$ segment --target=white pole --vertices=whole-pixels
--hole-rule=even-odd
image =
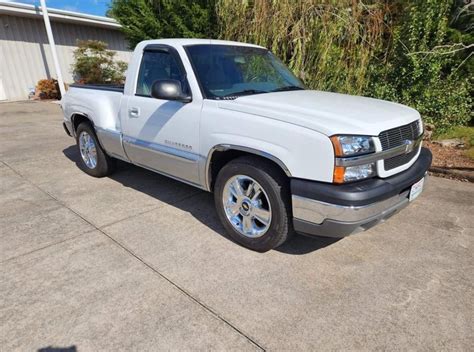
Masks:
[[[64,82],[62,76],[58,58],[56,48],[52,31],[50,23],[47,9],[46,5],[45,0],[40,0],[42,11],[49,43],[51,50],[57,76],[58,83],[62,98],[66,94],[65,89]]]

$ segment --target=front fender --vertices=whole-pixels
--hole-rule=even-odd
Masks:
[[[208,150],[206,166],[204,171],[206,184],[209,186],[209,165],[213,152],[217,150],[239,150],[264,157],[278,164],[288,177],[298,178],[326,182],[332,182],[334,162],[334,157],[332,145],[328,137],[311,130],[292,125],[287,125],[285,131],[286,136],[281,135],[280,129],[274,129],[274,133],[265,133],[265,139],[254,136],[247,136],[225,133],[214,133],[208,138],[211,143]]]
[[[331,141],[327,136],[317,131],[295,124],[262,116],[225,109],[220,109],[214,101],[204,101],[201,124],[201,141],[200,150],[203,157],[207,157],[210,151],[218,145],[231,145],[258,151],[258,155],[266,156],[270,158],[279,160],[278,164],[283,164],[290,177],[325,182],[332,182],[334,165],[334,153]]]

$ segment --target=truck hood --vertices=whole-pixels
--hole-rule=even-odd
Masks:
[[[219,108],[246,113],[273,119],[297,125],[314,130],[329,136],[336,134],[345,134],[376,135],[385,130],[407,124],[421,117],[416,110],[403,105],[386,101],[364,97],[347,95],[327,92],[307,90],[279,92],[243,96],[231,101],[222,101],[218,103]]]

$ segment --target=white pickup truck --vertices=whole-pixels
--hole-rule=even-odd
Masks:
[[[72,85],[62,101],[65,131],[76,139],[84,171],[93,176],[102,177],[112,172],[115,158],[132,163],[214,193],[217,214],[231,237],[240,244],[257,251],[265,251],[281,245],[295,232],[308,235],[341,237],[369,228],[393,215],[421,193],[426,173],[431,163],[431,153],[421,146],[423,128],[419,113],[414,109],[395,103],[363,97],[309,90],[268,50],[260,46],[226,41],[194,39],[165,39],[144,41],[137,45],[130,62],[124,87]]]

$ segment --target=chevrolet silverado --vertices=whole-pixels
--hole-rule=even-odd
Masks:
[[[310,90],[268,50],[256,45],[225,41],[196,39],[164,39],[144,41],[137,45],[129,65],[124,86],[72,85],[62,100],[65,131],[76,139],[83,170],[92,176],[102,177],[112,173],[116,159],[132,163],[213,193],[217,214],[228,234],[237,242],[256,251],[266,251],[281,245],[295,232],[307,235],[341,237],[367,229],[383,221],[405,207],[422,192],[426,173],[431,163],[431,153],[421,146],[423,125],[417,110],[396,103],[363,97]]]

